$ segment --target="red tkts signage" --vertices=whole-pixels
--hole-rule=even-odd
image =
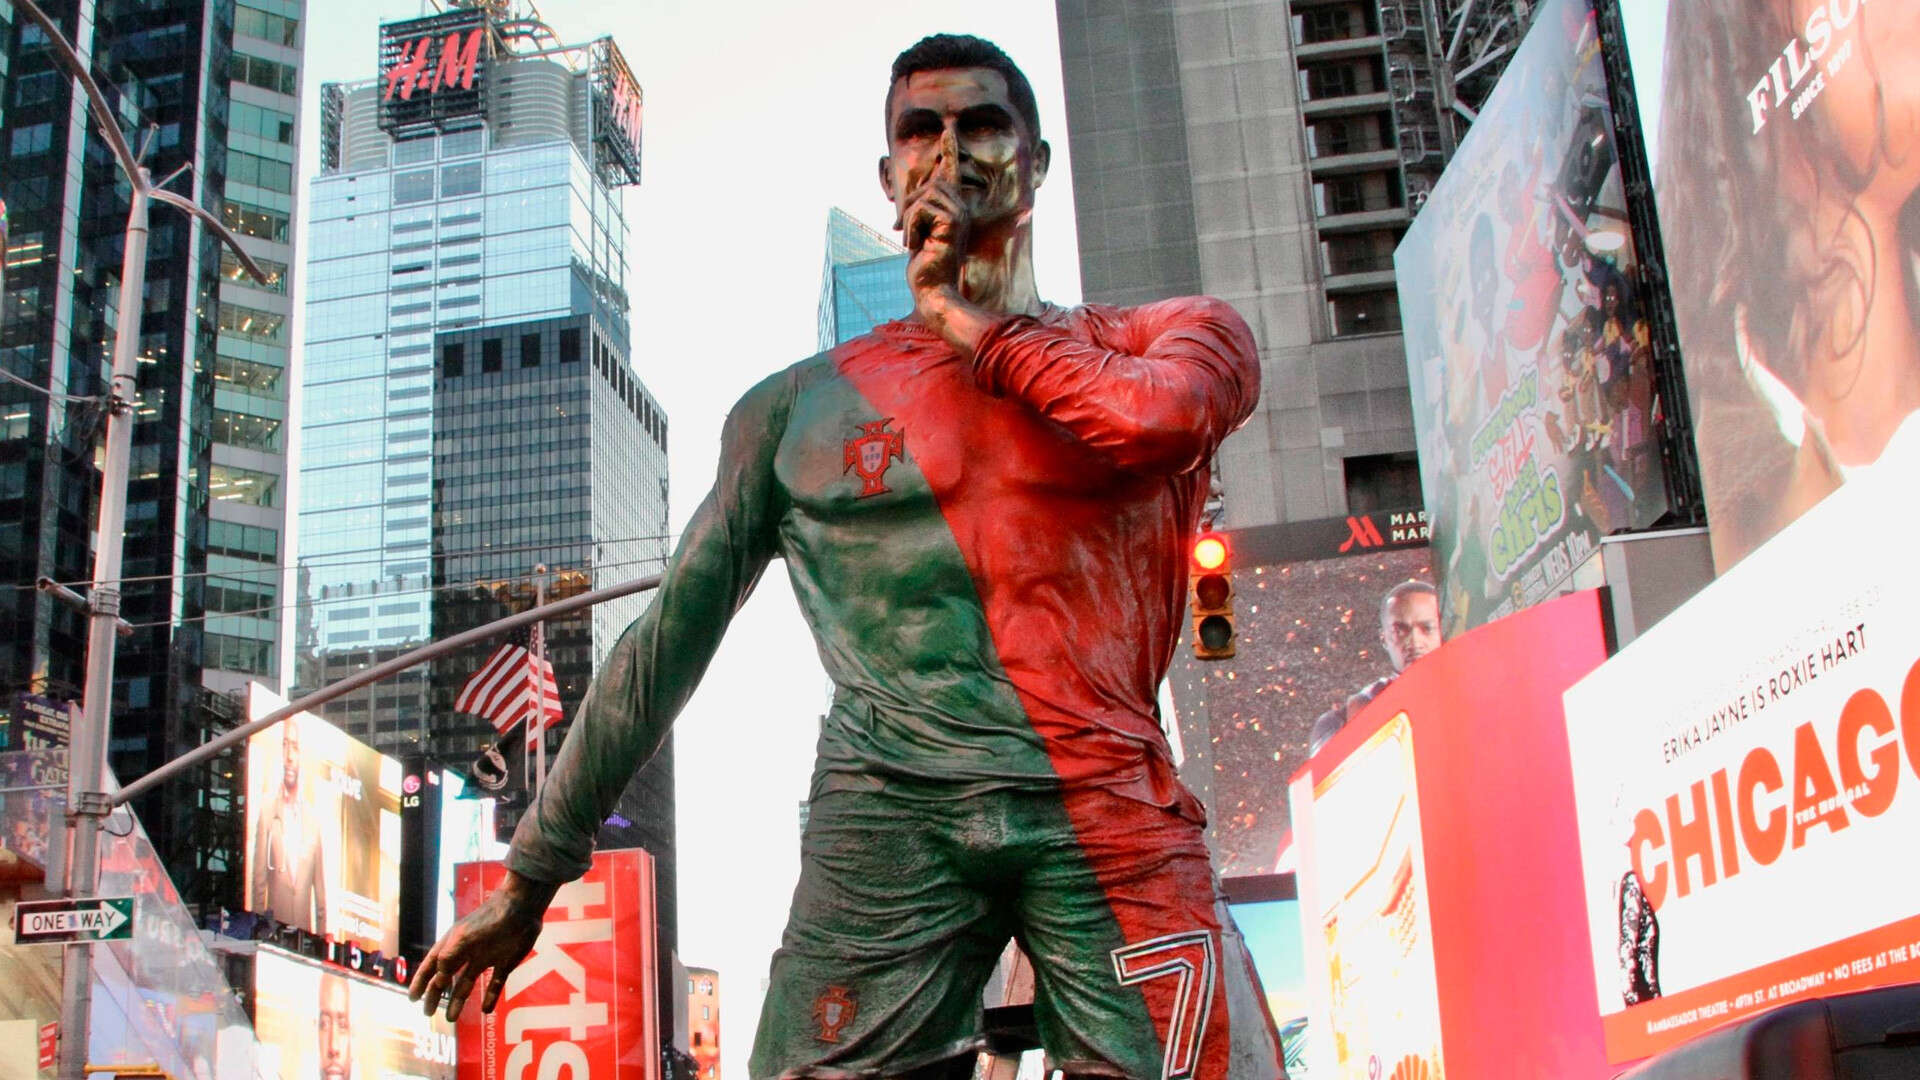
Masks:
[[[457,1025],[460,1080],[517,1080],[566,1075],[572,1080],[654,1080],[660,1071],[660,1034],[657,1028],[654,865],[650,854],[640,850],[598,851],[588,874],[558,890],[532,953],[511,973],[494,1013],[482,1014],[477,1004],[483,995],[477,989]],[[507,875],[502,863],[461,863],[456,869],[456,907],[461,917],[472,911]]]

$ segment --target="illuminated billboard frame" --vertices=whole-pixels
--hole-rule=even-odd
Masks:
[[[593,44],[591,71],[594,159],[602,180],[612,186],[635,185],[641,183],[641,155],[643,116],[643,93],[620,51],[610,38],[602,38]]]
[[[408,1002],[404,989],[303,960],[263,945],[254,955],[253,988],[254,1033],[258,1044],[258,1075],[278,1080],[355,1080],[366,1077],[405,1077],[420,1080],[454,1080],[458,1072],[453,1026],[437,1014],[430,1017]]]
[[[400,809],[402,770],[399,760],[380,754],[314,714],[302,712],[249,738],[247,748],[246,848],[243,908],[295,929],[389,958],[398,953],[401,838]],[[249,685],[249,718],[258,718],[285,705],[284,699],[257,684]]]
[[[1588,0],[1552,0],[1541,5],[1504,76],[1394,254],[1419,454],[1447,632],[1455,635],[1562,593],[1595,558],[1602,538],[1624,529],[1644,529],[1662,520],[1674,506],[1664,417],[1673,410],[1661,380],[1641,251],[1633,238],[1633,208],[1615,147],[1609,85],[1595,14]]]
[[[1911,390],[1920,374],[1920,323],[1914,298],[1920,287],[1920,179],[1910,165],[1920,153],[1920,138],[1899,118],[1914,107],[1899,74],[1920,52],[1904,8],[1849,0],[1795,5],[1784,0],[1610,0],[1604,5],[1617,81],[1632,102],[1657,224],[1692,418],[1715,567],[1722,574],[1822,499],[1900,447],[1920,443],[1920,401]]]
[[[484,8],[458,8],[430,17],[383,24],[380,31],[379,76],[375,83],[379,96],[378,127],[396,140],[479,127],[485,119],[488,92],[487,75],[500,43]]]

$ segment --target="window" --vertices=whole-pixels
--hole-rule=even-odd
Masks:
[[[242,4],[235,7],[235,32],[272,43],[290,47],[295,46],[298,24],[297,20],[274,14]]]
[[[278,532],[273,529],[215,520],[209,522],[207,547],[209,553],[267,562],[275,561],[278,549]]]
[[[267,276],[268,280],[264,284],[252,276],[231,249],[222,246],[220,273],[224,280],[284,295],[287,288],[285,264],[255,256],[253,261]]]
[[[1376,114],[1354,117],[1336,117],[1316,121],[1308,127],[1311,153],[1316,157],[1322,157],[1389,149],[1388,141],[1381,135],[1383,126]]]
[[[295,67],[252,56],[236,51],[231,55],[230,76],[232,80],[283,94],[294,95],[297,90],[297,71]]]
[[[430,201],[434,198],[435,182],[435,174],[432,169],[394,174],[392,201],[397,205]]]
[[[394,143],[394,164],[399,165],[415,164],[434,160],[437,142],[433,136],[421,137]]]
[[[1374,93],[1379,90],[1380,80],[1376,78],[1373,66],[1363,63],[1345,63],[1307,68],[1301,75],[1307,100],[1314,100]]]
[[[282,420],[257,416],[248,413],[217,409],[212,412],[210,436],[217,443],[250,449],[277,451],[281,449],[280,431]]]
[[[52,137],[52,123],[41,123],[16,128],[12,134],[10,149],[10,155],[17,158],[46,152],[50,149]]]
[[[464,373],[464,343],[453,342],[445,345],[442,354],[442,377],[461,377]]]
[[[1404,510],[1423,506],[1417,454],[1409,452],[1350,456],[1342,460],[1349,513],[1364,513],[1379,510]]]
[[[520,339],[520,364],[523,368],[540,366],[541,340],[539,333],[522,335]]]
[[[441,194],[442,198],[475,194],[481,192],[482,182],[481,162],[473,161],[443,166],[441,170]]]
[[[1400,318],[1397,297],[1392,289],[1347,294],[1337,294],[1329,298],[1331,329],[1334,336],[1343,336],[1392,332],[1400,330]]]
[[[1296,39],[1301,45],[1339,40],[1360,36],[1356,29],[1365,27],[1363,23],[1355,18],[1356,9],[1344,7],[1327,7],[1312,10],[1294,17]]]
[[[271,575],[260,575],[256,577],[234,577],[212,576],[208,578],[204,595],[206,609],[210,612],[256,615],[265,618],[273,618],[277,591]]]
[[[279,477],[273,474],[224,465],[214,464],[209,472],[209,493],[214,500],[266,507],[277,506]]]
[[[267,141],[285,145],[293,145],[294,118],[291,114],[241,101],[235,101],[230,104],[229,123],[229,133],[251,135]]]
[[[580,361],[582,355],[580,331],[577,327],[562,328],[559,335],[559,361],[564,364]]]
[[[287,316],[280,313],[264,311],[233,303],[223,302],[219,305],[219,329],[253,340],[274,343],[281,343]]]
[[[441,137],[443,157],[453,157],[479,153],[483,149],[482,140],[483,133],[479,128],[465,131],[449,133]]]
[[[222,634],[208,633],[204,637],[206,653],[205,662],[208,667],[224,670],[270,675],[274,673],[275,646],[273,642],[236,637]]]
[[[496,373],[501,370],[503,350],[501,341],[497,338],[492,338],[482,341],[482,373]]]
[[[281,243],[288,242],[290,219],[286,214],[232,199],[225,201],[222,206],[222,222],[236,232],[242,234]]]
[[[1336,275],[1388,271],[1393,271],[1393,254],[1397,239],[1393,231],[1375,231],[1355,234],[1334,234],[1322,241],[1323,269],[1327,275]]]
[[[229,148],[227,153],[228,165],[228,180],[284,193],[292,193],[294,176],[292,165]]]

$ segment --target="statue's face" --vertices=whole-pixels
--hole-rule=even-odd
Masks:
[[[1004,76],[984,67],[916,72],[895,85],[888,117],[888,155],[879,162],[882,186],[898,210],[936,173],[957,187],[975,228],[1016,221],[1032,210],[1034,192],[1045,177],[1050,151],[1045,142],[1036,142],[1010,101]]]

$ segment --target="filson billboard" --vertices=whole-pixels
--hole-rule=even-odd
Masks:
[[[457,8],[425,18],[383,24],[380,33],[378,127],[397,139],[480,126],[485,114],[488,70],[498,44],[484,8]]]
[[[1647,150],[1692,413],[1716,567],[1723,572],[1838,487],[1875,467],[1896,443],[1920,441],[1920,194],[1920,6],[1892,0],[1620,0],[1620,13]]]
[[[1920,582],[1909,570],[1916,519],[1912,497],[1908,476],[1870,476],[1848,483],[1566,693],[1565,709],[1585,887],[1586,924],[1609,1057],[1616,1062],[1653,1054],[1715,1026],[1792,1001],[1920,979],[1920,892],[1914,888],[1914,838],[1920,834],[1920,634],[1912,615],[1920,605]]]
[[[1595,18],[1587,0],[1545,2],[1499,84],[1395,254],[1423,483],[1447,632],[1455,634],[1561,593],[1608,533],[1650,525],[1669,505],[1655,425],[1658,409],[1649,320],[1634,284],[1640,260],[1631,238]]]

